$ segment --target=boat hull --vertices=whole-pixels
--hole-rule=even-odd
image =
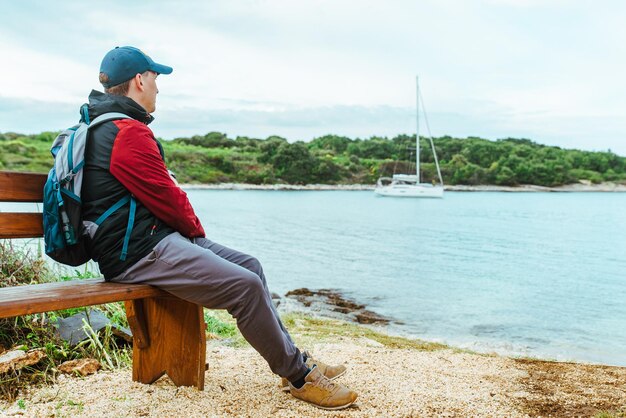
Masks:
[[[388,197],[402,197],[425,198],[443,198],[444,187],[440,186],[433,186],[429,184],[420,184],[416,185],[397,185],[379,186],[375,188],[375,193],[378,195]]]

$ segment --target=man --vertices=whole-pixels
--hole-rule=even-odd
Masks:
[[[158,75],[172,73],[172,68],[155,62],[136,47],[117,47],[106,54],[101,65],[99,79],[106,93],[91,91],[87,117],[91,120],[104,113],[119,112],[131,118],[106,122],[94,128],[86,147],[83,186],[83,219],[91,236],[90,254],[108,281],[128,283],[145,283],[159,287],[183,299],[214,309],[226,309],[234,317],[243,336],[267,361],[272,371],[282,377],[283,389],[289,390],[293,396],[325,409],[341,409],[353,404],[358,394],[331,380],[345,373],[345,366],[329,366],[300,351],[294,344],[273,306],[261,265],[257,259],[208,240],[201,224],[186,195],[171,178],[164,162],[163,149],[147,125],[153,120],[158,90],[156,82]],[[102,214],[129,195],[130,203],[119,207],[98,227],[95,222]]]

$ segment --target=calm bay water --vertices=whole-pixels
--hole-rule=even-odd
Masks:
[[[262,261],[272,291],[282,294],[299,287],[337,289],[373,310],[402,322],[393,331],[423,339],[442,342],[479,351],[593,362],[626,366],[626,193],[447,193],[444,199],[398,199],[377,197],[370,191],[246,191],[187,190],[188,194],[210,239],[254,255]],[[34,210],[26,204],[4,204],[0,210]]]
[[[396,331],[417,337],[482,351],[604,363],[626,366],[626,193],[447,193],[443,200],[380,198],[369,192],[345,191],[240,191],[189,190],[188,194],[211,239],[257,256],[263,264],[272,290],[281,294],[298,287],[337,289],[374,310],[403,322]]]

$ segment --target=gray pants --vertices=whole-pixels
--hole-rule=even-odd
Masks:
[[[187,239],[178,233],[173,233],[158,243],[152,252],[117,277],[113,278],[114,282],[150,284],[165,290],[182,299],[213,309],[225,309],[236,319],[238,327],[244,337],[251,345],[267,362],[273,372],[292,381],[302,377],[307,370],[301,355],[281,321],[272,301],[261,265],[256,258],[228,248],[204,238]]]

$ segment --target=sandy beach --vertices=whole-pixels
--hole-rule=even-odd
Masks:
[[[262,358],[250,346],[235,344],[229,340],[211,339],[207,351],[208,368],[204,392],[184,387],[176,388],[166,375],[150,386],[132,382],[130,370],[102,371],[84,378],[60,375],[56,384],[31,388],[14,402],[0,404],[4,416],[50,417],[71,416],[118,417],[171,417],[175,416],[198,417],[320,417],[567,417],[622,416],[626,408],[626,368],[535,360],[471,353],[455,349],[424,345],[374,332],[365,327],[334,320],[298,316],[287,321],[296,341],[323,360],[348,365],[348,373],[339,380],[360,394],[356,404],[342,411],[324,411],[297,400],[289,394],[280,391],[277,377],[273,375]],[[609,411],[610,415],[598,415],[603,411]]]

